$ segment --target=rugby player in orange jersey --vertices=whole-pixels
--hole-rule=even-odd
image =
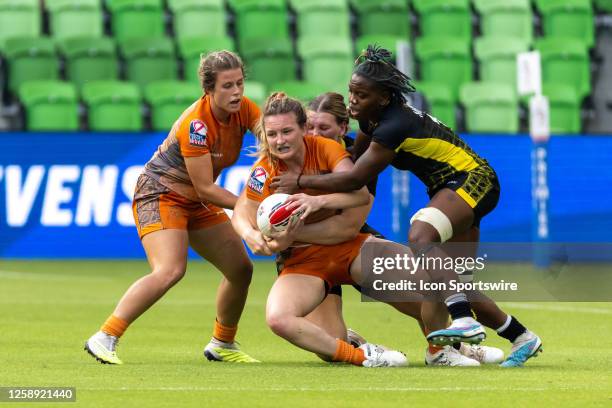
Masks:
[[[139,235],[151,268],[151,273],[139,279],[131,285],[100,329],[85,343],[85,350],[102,363],[123,364],[116,352],[117,343],[129,325],[160,299],[185,274],[189,246],[220,270],[224,277],[217,291],[217,314],[212,338],[203,352],[209,360],[237,362],[258,362],[238,348],[234,340],[247,295],[253,268],[240,237],[234,231],[223,208],[232,209],[238,197],[214,183],[221,171],[235,163],[239,156],[245,132],[253,127],[260,115],[259,108],[244,95],[244,66],[239,56],[229,51],[212,52],[202,59],[199,68],[200,80],[204,95],[185,110],[172,127],[167,137],[146,165],[137,182],[133,203],[133,211]]]

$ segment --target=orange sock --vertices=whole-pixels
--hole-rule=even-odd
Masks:
[[[227,343],[233,343],[238,329],[238,326],[231,327],[225,326],[218,322],[216,319],[213,332],[213,337],[218,340]]]
[[[123,335],[130,323],[114,315],[110,315],[102,326],[101,331],[108,334],[113,336],[120,337]]]
[[[333,357],[333,361],[338,361],[347,362],[356,365],[361,366],[365,359],[364,350],[356,348],[350,344],[340,339],[337,339],[337,348],[335,353]]]

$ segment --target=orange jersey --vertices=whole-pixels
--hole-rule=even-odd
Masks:
[[[205,95],[186,109],[174,124],[169,134],[150,160],[145,166],[144,173],[169,189],[190,200],[199,202],[200,200],[193,186],[185,165],[185,157],[196,157],[210,154],[213,167],[213,178],[216,180],[222,170],[234,164],[238,159],[246,130],[252,130],[261,113],[257,105],[246,97],[242,98],[239,112],[231,114],[227,124],[220,123],[215,119],[211,110],[210,96]]]
[[[340,161],[351,156],[338,142],[319,136],[304,136],[305,156],[302,172],[305,175],[316,175],[330,173]],[[246,193],[248,198],[255,201],[260,202],[270,195],[274,193],[270,188],[272,178],[287,170],[287,166],[280,160],[277,166],[273,166],[267,158],[261,158],[252,167],[246,188]],[[327,194],[326,192],[310,189],[299,191],[312,195]]]

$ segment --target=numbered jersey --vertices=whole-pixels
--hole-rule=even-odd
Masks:
[[[396,152],[396,156],[391,165],[397,169],[411,171],[427,186],[429,191],[435,191],[447,182],[461,174],[467,173],[479,168],[489,170],[488,162],[480,157],[458,136],[449,128],[431,116],[406,105],[392,103],[383,113],[378,123],[367,123],[359,122],[361,131],[370,136],[371,140]]]

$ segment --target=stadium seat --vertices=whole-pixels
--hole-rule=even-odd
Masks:
[[[296,77],[296,68],[293,53],[293,48],[289,39],[281,38],[272,39],[253,39],[245,40],[245,46],[241,54],[245,61],[248,78],[262,83],[268,87],[274,83],[281,81],[294,80]]]
[[[421,36],[444,36],[453,37],[466,40],[470,40],[472,36],[471,21],[471,13],[469,0],[413,0],[412,4],[420,16],[419,20]]]
[[[289,39],[288,16],[288,12],[285,0],[228,0],[228,4],[235,12],[238,48],[242,52],[246,51],[242,41],[255,38],[266,38]]]
[[[457,38],[445,37],[422,37],[417,40],[415,49],[417,58],[420,60],[421,80],[439,82],[450,87],[453,96],[453,100],[457,100],[459,88],[463,83],[468,82],[472,80],[472,61],[469,42]]]
[[[207,36],[211,36],[222,37],[227,35],[226,20],[226,15],[223,0],[168,0],[168,6],[174,15],[173,22],[174,30],[175,34],[178,39],[190,37]]]
[[[127,40],[121,44],[121,50],[122,54],[126,60],[127,79],[142,87],[149,83],[159,80],[173,80],[177,78],[177,62],[172,41],[167,38],[143,38]]]
[[[113,81],[96,81],[87,83],[83,86],[82,93],[82,97],[88,108],[89,129],[95,131],[139,131],[143,129],[143,123],[141,111],[141,95],[137,85],[132,83]]]
[[[275,84],[271,87],[271,92],[278,91],[283,91],[288,95],[301,101],[304,103],[308,103],[314,99],[319,95],[330,90],[328,87],[315,83],[300,81],[288,81],[286,82],[282,82]]]
[[[220,37],[213,37],[203,36],[199,37],[180,38],[177,42],[179,53],[184,62],[184,76],[185,80],[199,82],[198,70],[200,62],[201,56],[215,50],[224,50],[235,51],[233,40],[229,37],[224,36]]]
[[[4,48],[6,39],[17,37],[36,37],[40,35],[41,31],[41,14],[38,0],[0,0],[0,49]]]
[[[490,82],[503,82],[513,87],[517,87],[517,53],[529,51],[529,43],[525,40],[520,38],[504,37],[480,37],[475,40],[474,51],[476,58],[480,64],[480,80]]]
[[[18,90],[19,97],[26,111],[26,128],[30,131],[77,131],[79,127],[77,95],[74,85],[70,83],[57,81],[29,81],[23,83]]]
[[[262,107],[268,95],[266,89],[265,85],[259,82],[247,80],[244,84],[244,95],[246,96],[254,102],[260,107]]]
[[[351,3],[356,11],[358,16],[358,25],[360,35],[382,35],[397,36],[407,40],[410,38],[408,6],[406,0],[351,0]]]
[[[79,90],[87,81],[106,80],[113,80],[118,79],[119,66],[114,43],[110,38],[103,37],[99,38],[81,38],[76,37],[69,38],[59,43],[60,52],[64,55],[66,62],[66,73],[67,79],[74,83]]]
[[[393,57],[395,60],[397,47],[397,43],[401,41],[408,42],[408,40],[406,37],[402,37],[389,35],[366,35],[359,37],[356,41],[356,51],[355,56],[359,55],[362,51],[366,49],[369,44],[376,44],[385,48],[389,50],[393,53]]]
[[[536,0],[536,3],[543,16],[543,30],[546,37],[555,37],[574,38],[582,42],[589,48],[593,46],[595,41],[594,27],[593,8],[591,0]]]
[[[474,6],[481,16],[481,20],[480,18],[482,35],[486,37],[494,36],[505,37],[511,37],[525,41],[529,43],[533,40],[533,26],[531,5],[529,0],[474,0]]]
[[[291,0],[290,3],[296,13],[297,21],[297,31],[298,37],[319,35],[322,36],[336,36],[349,37],[350,33],[349,12],[348,5],[346,0]]]
[[[200,87],[190,82],[174,81],[158,81],[148,84],[145,88],[144,96],[146,102],[149,103],[152,109],[152,126],[153,130],[163,130],[168,131],[183,112],[186,109],[202,96],[202,91]]]
[[[468,132],[479,133],[504,133],[513,134],[518,132],[519,126],[518,98],[513,88],[507,84],[487,82],[473,82],[464,84],[461,88],[460,97],[460,102],[466,107],[466,127]]]
[[[440,83],[432,82],[417,82],[414,84],[417,91],[423,93],[429,105],[429,113],[450,128],[455,130],[456,128],[455,101],[450,88]]]
[[[46,0],[45,4],[50,14],[50,26],[52,36],[57,39],[63,39],[71,37],[85,36],[92,37],[101,37],[103,34],[103,22],[102,11],[99,0]]]
[[[597,8],[601,11],[605,13],[612,13],[612,0],[595,0],[595,4]]]
[[[112,15],[112,31],[117,41],[122,42],[127,39],[133,38],[156,37],[163,37],[165,32],[164,21],[164,15],[162,5],[162,0],[107,0],[107,5]]]
[[[354,61],[351,40],[341,37],[334,37],[324,38],[316,37],[303,37],[298,40],[298,51],[303,61],[302,67],[304,80],[310,82],[328,86],[328,91],[338,91],[344,94],[352,72]]]
[[[4,54],[8,62],[9,89],[13,92],[17,92],[22,84],[27,81],[38,80],[55,80],[59,78],[59,61],[55,53],[55,46],[53,41],[48,38],[41,37],[39,38],[14,38],[8,39],[5,43]]]
[[[581,127],[580,104],[580,100],[576,92],[575,88],[566,84],[560,84],[544,83],[543,88],[543,94],[548,98],[549,102],[550,133],[554,134],[575,134],[580,133]]]
[[[552,83],[565,83],[573,85],[576,88],[578,95],[581,99],[590,94],[591,90],[590,65],[590,60],[586,46],[581,41],[570,38],[545,38],[535,43],[535,48],[540,51],[542,60],[542,78],[543,82]]]

